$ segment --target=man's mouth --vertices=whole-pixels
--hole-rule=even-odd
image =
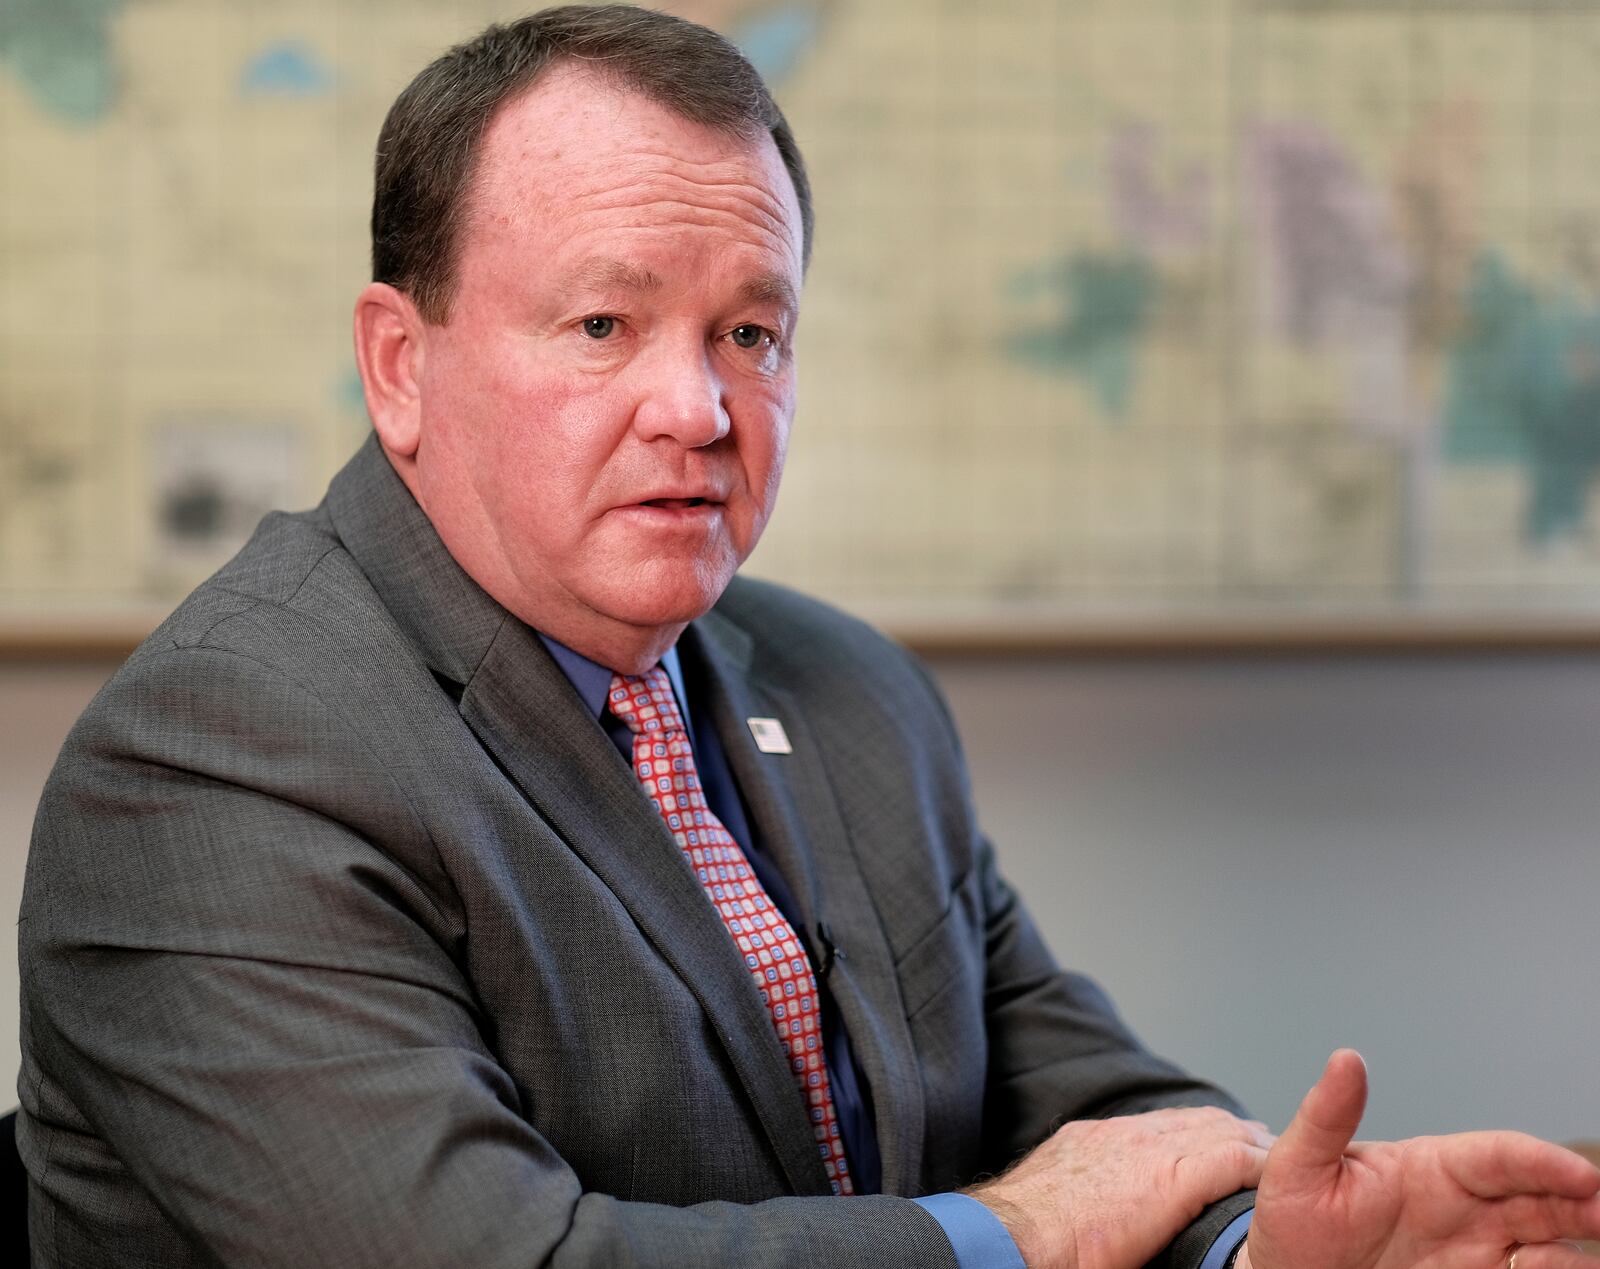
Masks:
[[[707,504],[707,499],[699,497],[692,498],[659,498],[646,500],[640,505],[666,509],[684,509],[698,507]]]

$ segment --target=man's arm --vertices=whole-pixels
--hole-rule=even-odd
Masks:
[[[983,940],[984,1012],[988,1045],[983,1172],[1002,1171],[1068,1121],[1119,1116],[1172,1107],[1219,1107],[1241,1117],[1245,1113],[1225,1091],[1150,1053],[1120,1018],[1106,993],[1088,977],[1062,970],[1019,896],[1000,873],[993,844],[979,831],[964,749],[947,701],[928,668],[917,658],[895,648],[909,684],[920,684],[924,698],[914,733],[927,745],[924,761],[935,765],[961,811],[945,808],[949,819],[964,818]],[[897,716],[912,714],[903,692],[897,699]],[[872,635],[880,660],[883,645]]]
[[[908,694],[923,696],[928,707],[915,733],[929,743],[929,760],[945,771],[944,783],[965,808],[977,918],[980,930],[987,1060],[980,1175],[1006,1172],[1058,1132],[1091,1132],[1091,1121],[1105,1120],[1133,1135],[1140,1130],[1129,1118],[1160,1109],[1216,1107],[1240,1116],[1239,1106],[1222,1090],[1151,1054],[1122,1022],[1104,992],[1088,978],[1061,970],[1020,899],[999,873],[992,844],[976,828],[967,769],[957,728],[937,685],[921,662],[908,656],[903,660],[925,691],[903,691],[897,699],[902,713]],[[1211,1204],[1178,1186],[1152,1189],[1138,1173],[1139,1158],[1132,1156],[1133,1171],[1111,1170],[1104,1175],[1108,1194],[1128,1196],[1127,1220],[1142,1229],[1140,1246],[1161,1231],[1149,1254],[1171,1242],[1153,1263],[1165,1269],[1202,1269],[1226,1229],[1251,1206],[1253,1181],[1260,1167],[1241,1168],[1231,1189],[1210,1193]],[[1217,1131],[1258,1144],[1271,1140],[1261,1125],[1216,1119]]]
[[[999,1171],[1067,1121],[1106,1118],[1171,1107],[1219,1107],[1242,1118],[1244,1111],[1225,1091],[1150,1053],[1123,1022],[1104,991],[1089,978],[1060,969],[1018,896],[998,872],[992,845],[984,841],[977,862],[986,921],[985,1015],[988,1021],[990,1070],[985,1110],[987,1169]]]
[[[1105,1255],[1126,1245],[1129,1265],[1149,1263],[1162,1269],[1199,1269],[1230,1225],[1252,1205],[1252,1186],[1272,1139],[1262,1124],[1243,1121],[1241,1109],[1226,1093],[1148,1052],[1121,1020],[1104,992],[1089,979],[1060,970],[1020,900],[998,872],[990,843],[983,842],[978,863],[987,922],[986,1012],[990,1043],[990,1079],[985,1111],[990,1170],[998,1171],[1024,1155],[1007,1173],[970,1191],[1005,1219],[1030,1266],[1051,1263],[1116,1264]],[[1060,1236],[1034,1214],[1070,1215],[1076,1237],[1093,1230],[1071,1261],[1061,1261]]]

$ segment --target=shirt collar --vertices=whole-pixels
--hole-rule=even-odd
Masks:
[[[604,713],[614,671],[589,659],[543,633],[539,633],[539,637],[577,692],[592,716],[598,721]],[[660,664],[667,672],[686,728],[692,727],[677,649],[674,645],[661,656]]]

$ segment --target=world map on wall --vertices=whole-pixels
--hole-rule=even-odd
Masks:
[[[1600,607],[1600,128],[1600,6],[1588,3],[1301,0],[1000,0],[980,5],[868,0],[704,0],[667,7],[728,33],[767,76],[806,149],[819,224],[799,338],[801,400],[779,512],[749,567],[889,621],[1283,612],[1588,612]],[[308,506],[368,428],[349,349],[349,306],[366,277],[371,150],[385,109],[411,75],[446,46],[525,8],[496,1],[11,0],[0,21],[0,617],[166,607],[232,552],[267,508]]]

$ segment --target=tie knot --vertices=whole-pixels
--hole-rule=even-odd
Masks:
[[[670,679],[665,669],[658,665],[642,675],[613,675],[608,696],[608,708],[636,735],[684,731],[684,724],[672,690]]]

